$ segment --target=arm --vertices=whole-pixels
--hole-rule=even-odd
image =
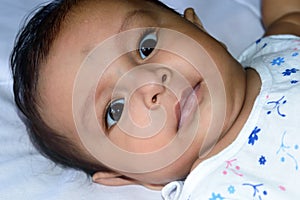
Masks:
[[[262,0],[262,21],[266,31],[265,35],[284,34],[292,34],[300,36],[300,0]]]

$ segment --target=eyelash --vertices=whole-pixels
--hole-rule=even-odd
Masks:
[[[153,27],[151,27],[143,29],[141,33],[139,35],[138,43],[147,35],[151,33],[153,33],[157,32],[157,28]],[[139,46],[138,44],[137,46]]]
[[[112,128],[115,126],[108,127],[107,120],[106,122],[107,113],[109,109],[109,108],[112,104],[113,102],[118,100],[123,98],[113,98],[115,99],[110,99],[106,105],[103,112],[102,117],[102,122],[104,123],[102,123],[106,130],[107,131],[108,131]]]
[[[149,34],[154,33],[157,35],[158,29],[154,27],[151,27],[147,28],[143,29],[143,30],[139,35],[136,47],[136,54],[139,56],[137,57],[141,57],[139,55],[139,49],[140,51],[139,47],[140,43],[143,39],[144,38]]]

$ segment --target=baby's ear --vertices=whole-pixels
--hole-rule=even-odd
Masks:
[[[108,186],[120,186],[137,184],[137,182],[136,181],[123,176],[123,175],[120,174],[115,172],[97,172],[92,176],[93,182]]]
[[[186,19],[195,25],[199,28],[206,33],[208,33],[203,26],[202,22],[201,21],[197,15],[196,14],[193,8],[187,8],[186,10],[185,8],[184,14],[184,18]],[[224,43],[219,41],[220,44],[226,49],[227,49],[227,47]]]
[[[142,185],[150,189],[155,190],[161,190],[163,187],[163,185],[145,184],[140,182],[133,179],[128,178],[118,173],[114,172],[97,172],[92,176],[93,182],[104,185],[109,186],[115,186],[134,185]]]
[[[206,30],[205,30],[201,21],[197,15],[196,14],[193,8],[187,8],[186,10],[185,8],[184,14],[184,18],[191,22],[201,29],[206,32]]]

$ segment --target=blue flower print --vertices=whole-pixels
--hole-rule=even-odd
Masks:
[[[260,42],[261,44],[262,39],[258,39],[256,42],[257,46]],[[266,47],[267,45],[267,43],[264,43],[261,48],[262,49]]]
[[[256,39],[256,44],[259,44],[260,43],[262,39],[261,38],[257,40]]]
[[[259,198],[257,199],[262,200],[262,195],[266,196],[268,194],[266,190],[262,191],[262,194],[261,191],[257,188],[263,186],[263,184],[256,184],[256,185],[248,183],[245,183],[242,185],[247,186],[251,186],[253,189],[253,199]]]
[[[299,54],[300,53],[296,52],[292,54],[292,57],[295,57],[299,55]]]
[[[281,139],[281,144],[279,148],[276,153],[278,155],[280,153],[284,155],[280,159],[283,164],[286,160],[286,156],[287,157],[291,159],[291,161],[293,161],[295,166],[295,170],[298,170],[299,167],[298,162],[295,156],[292,152],[292,150],[296,151],[299,149],[299,145],[298,144],[294,145],[294,148],[292,149],[291,146],[286,145],[284,141],[286,134],[286,132],[284,132]]]
[[[275,101],[270,101],[266,103],[268,104],[272,104],[274,105],[272,109],[272,110],[276,109],[279,116],[284,117],[286,117],[286,115],[280,112],[280,106],[286,104],[287,102],[287,100],[285,100],[285,96],[282,96],[279,100]],[[267,113],[269,116],[272,112],[273,111],[268,111]]]
[[[228,187],[228,191],[230,194],[234,194],[235,192],[235,187],[231,185],[231,186]]]
[[[258,133],[262,130],[256,126],[252,132],[251,133],[249,137],[248,138],[248,144],[254,145],[255,141],[259,140],[258,139],[258,137],[257,133]]]
[[[283,57],[278,57],[275,59],[273,59],[272,63],[271,61],[272,66],[276,65],[279,66],[283,63],[285,62]]]
[[[260,166],[261,165],[265,165],[266,161],[266,158],[263,156],[262,155],[259,159]]]
[[[208,199],[211,200],[223,200],[226,199],[219,194],[220,193],[217,194],[216,195],[213,191],[212,196],[212,197]]]
[[[295,84],[299,82],[298,80],[293,80],[292,79],[291,84]]]
[[[282,71],[283,76],[289,76],[293,73],[297,73],[295,72],[299,71],[299,69],[293,68],[291,69],[286,69],[283,73]]]
[[[262,47],[262,49],[266,47],[267,45],[267,43],[265,43]]]

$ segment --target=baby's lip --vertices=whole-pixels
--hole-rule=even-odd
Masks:
[[[200,82],[198,82],[193,88],[189,87],[184,90],[181,95],[180,101],[176,104],[175,109],[176,118],[178,123],[177,126],[177,130],[180,128],[185,121],[191,114],[194,109],[193,109],[197,103],[198,101],[197,97],[195,93],[200,87]]]
[[[177,124],[177,131],[179,129],[179,125],[181,118],[181,109],[180,102],[178,102],[175,106],[175,112]]]

